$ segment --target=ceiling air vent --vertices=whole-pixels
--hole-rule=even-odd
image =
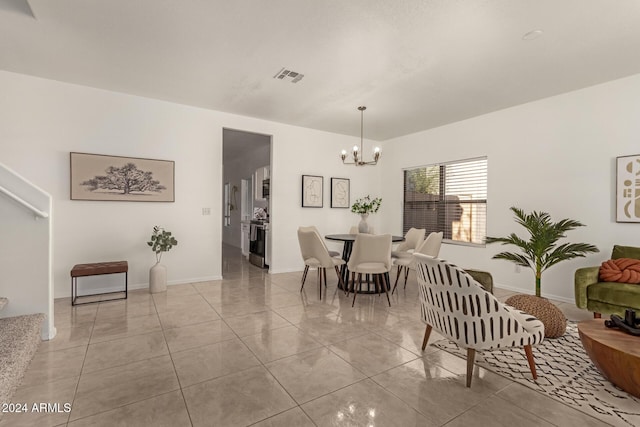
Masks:
[[[300,81],[304,76],[304,75],[294,71],[292,71],[283,67],[279,72],[275,74],[273,78],[278,78],[276,79],[284,80],[285,78],[290,79],[291,79],[291,83],[296,83]]]

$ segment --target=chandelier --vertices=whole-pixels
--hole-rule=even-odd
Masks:
[[[353,156],[353,161],[345,161],[347,156],[347,151],[343,149],[341,153],[341,158],[344,164],[352,164],[356,166],[372,165],[376,165],[380,157],[380,147],[375,147],[373,151],[373,161],[364,161],[363,157],[363,113],[366,109],[366,106],[359,106],[358,109],[361,113],[361,137],[360,148],[356,144],[353,148],[352,154]]]

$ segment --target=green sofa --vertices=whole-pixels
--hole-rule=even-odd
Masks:
[[[575,273],[575,299],[577,307],[585,309],[594,312],[594,317],[597,318],[601,317],[601,313],[624,315],[625,309],[629,308],[640,311],[640,284],[630,284],[614,282],[599,282],[599,266],[593,267],[579,268]],[[640,247],[620,246],[616,245],[613,249],[611,259],[625,258],[640,259]]]

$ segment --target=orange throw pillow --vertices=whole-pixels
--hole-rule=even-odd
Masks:
[[[615,282],[640,284],[640,259],[621,258],[603,262],[599,270],[600,280],[606,282]]]

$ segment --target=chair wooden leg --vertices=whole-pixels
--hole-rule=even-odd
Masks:
[[[382,285],[385,291],[387,298],[389,306],[390,307],[391,307],[390,298],[389,299],[388,289],[389,285],[387,282],[386,275],[383,274],[382,277]]]
[[[405,266],[405,270],[404,283],[404,289],[406,289],[408,274],[409,274],[409,270],[408,266]]]
[[[346,288],[338,267],[339,266],[335,266],[335,269],[341,289],[345,289],[346,291]]]
[[[309,266],[305,266],[305,267],[302,278],[302,282],[300,290],[300,292],[302,292],[306,279],[309,268]]]
[[[396,278],[392,292],[392,296],[394,292],[395,292],[402,268],[402,266],[400,265],[398,265]]]
[[[354,274],[354,278],[353,289],[354,296],[352,304],[352,307],[354,307],[355,301],[358,291],[358,289],[356,289],[355,278],[355,273],[352,274]],[[358,273],[358,280],[359,288],[361,291],[362,281],[362,274],[360,273]]]
[[[323,271],[324,285],[326,289],[327,287],[327,275],[326,268],[323,267]]]
[[[595,312],[593,314],[594,319],[600,319],[601,317],[601,313]]]
[[[532,352],[532,348],[531,345],[525,345],[524,348],[528,363],[534,380],[537,379],[537,375],[536,370],[535,363]]]
[[[472,379],[474,365],[475,353],[476,353],[475,349],[473,349],[469,348],[468,350],[467,348],[467,368],[466,387],[470,387]]]
[[[424,351],[428,343],[428,342],[432,328],[432,326],[427,324],[423,340],[422,349]]]
[[[376,275],[373,275],[375,290],[375,291],[378,295],[380,298],[381,293],[380,284],[380,280],[379,275],[375,274]]]
[[[317,270],[317,281],[319,292],[319,296],[321,300],[322,284],[322,268],[318,267]]]
[[[355,272],[352,272],[351,283],[351,291],[355,292]],[[346,293],[348,294],[348,289]]]

